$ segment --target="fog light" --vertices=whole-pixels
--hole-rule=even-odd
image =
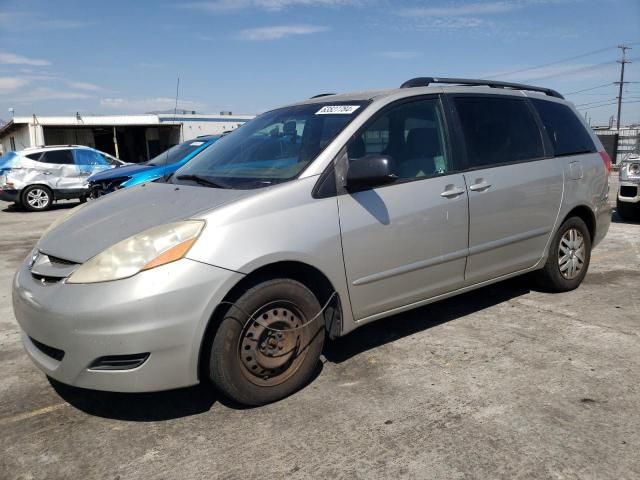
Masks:
[[[138,354],[106,356],[100,357],[93,361],[88,370],[130,370],[139,367],[147,360],[151,353],[140,353]]]

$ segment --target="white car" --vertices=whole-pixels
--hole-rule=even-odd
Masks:
[[[55,200],[76,198],[85,201],[88,191],[87,177],[98,172],[124,165],[123,162],[105,153],[86,146],[67,145],[65,146],[50,146],[24,149],[18,152],[8,152],[0,157],[0,200],[11,201],[31,211],[41,211],[49,209]]]
[[[623,162],[619,171],[619,175],[620,185],[617,198],[617,211],[620,217],[626,220],[631,220],[635,217],[640,219],[640,156],[634,155]]]

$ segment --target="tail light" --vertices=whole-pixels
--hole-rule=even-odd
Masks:
[[[604,164],[607,172],[607,176],[611,172],[613,167],[612,162],[610,157],[606,151],[600,151],[599,153]]]

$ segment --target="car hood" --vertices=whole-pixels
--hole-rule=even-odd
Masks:
[[[38,245],[39,250],[49,255],[77,263],[83,263],[107,248],[133,235],[155,226],[191,218],[198,213],[213,209],[247,196],[257,194],[261,190],[234,190],[156,183],[150,183],[115,192],[88,203],[55,228],[42,237]]]
[[[158,167],[149,165],[137,164],[132,164],[124,166],[117,167],[109,170],[92,175],[88,180],[89,182],[109,180],[114,178],[118,178],[127,176],[131,176],[146,170],[149,170]]]

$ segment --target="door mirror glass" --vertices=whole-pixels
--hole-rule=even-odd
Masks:
[[[388,184],[394,182],[398,177],[393,173],[395,170],[395,161],[390,155],[373,154],[356,159],[350,162],[348,168],[346,186],[347,190],[351,192],[372,188]]]

